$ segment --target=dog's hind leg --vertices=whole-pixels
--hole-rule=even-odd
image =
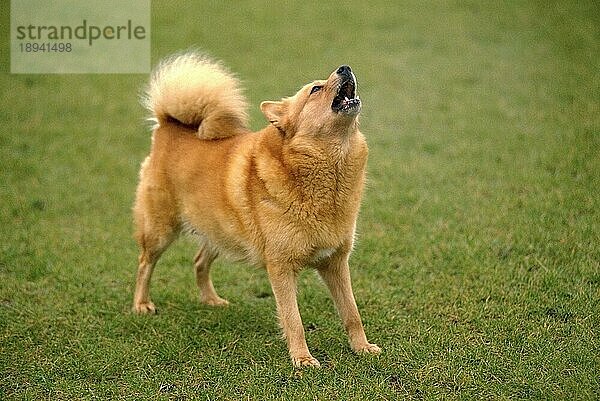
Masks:
[[[133,311],[140,314],[147,313],[156,313],[155,306],[150,299],[149,292],[150,281],[156,263],[164,251],[171,243],[175,237],[175,233],[173,231],[162,236],[158,237],[151,235],[143,234],[139,240],[141,251],[139,258],[139,263],[137,273],[133,305]]]
[[[216,306],[225,306],[229,304],[228,301],[218,296],[214,288],[210,275],[210,268],[213,261],[218,256],[218,252],[211,249],[210,245],[206,243],[202,245],[194,259],[194,264],[196,276],[196,282],[200,291],[200,301],[205,304]]]
[[[150,299],[149,292],[150,281],[155,265],[162,254],[178,235],[180,226],[174,213],[172,198],[162,191],[150,191],[143,186],[138,192],[134,209],[134,215],[136,227],[135,237],[138,243],[140,251],[133,305],[133,311],[137,313],[156,313],[156,308]]]

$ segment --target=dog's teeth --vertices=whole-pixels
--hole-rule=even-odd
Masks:
[[[349,99],[346,95],[344,99],[347,103],[349,100]]]

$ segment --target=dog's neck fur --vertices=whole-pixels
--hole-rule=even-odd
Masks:
[[[285,195],[283,201],[289,205],[287,213],[294,215],[303,220],[314,217],[315,223],[331,219],[353,219],[358,210],[348,210],[347,204],[357,205],[359,202],[349,202],[350,199],[361,199],[368,150],[364,138],[357,128],[352,134],[335,137],[308,138],[299,136],[290,140],[279,137],[278,143],[268,142],[272,144],[270,162],[279,164],[283,177],[264,177],[265,184],[277,189],[280,182],[292,183],[284,188]],[[274,129],[267,128],[265,135],[272,137],[280,134]],[[315,216],[305,216],[307,211],[311,211]]]

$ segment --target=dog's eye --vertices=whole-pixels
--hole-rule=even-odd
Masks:
[[[310,93],[311,95],[319,91],[324,87],[322,86],[316,85],[312,87]]]

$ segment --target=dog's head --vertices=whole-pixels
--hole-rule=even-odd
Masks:
[[[361,102],[357,94],[357,85],[355,76],[349,66],[343,65],[336,69],[327,80],[318,80],[304,86],[294,96],[277,101],[267,101],[261,103],[261,110],[268,120],[286,136],[291,137],[299,134],[315,136],[330,135],[344,135],[352,133],[356,129],[357,117],[361,108]]]

